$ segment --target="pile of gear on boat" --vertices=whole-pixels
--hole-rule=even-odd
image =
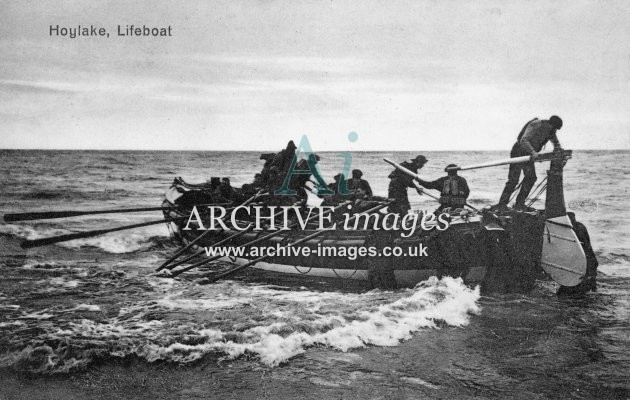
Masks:
[[[265,192],[269,195],[264,202],[267,206],[306,204],[308,185],[312,176],[309,172],[315,170],[320,157],[311,152],[306,159],[297,160],[296,145],[290,140],[286,147],[277,153],[266,153],[259,156],[264,162],[262,170],[255,175],[253,182],[242,185],[240,189],[232,187],[229,178],[212,177],[206,184],[190,185],[178,177],[174,183],[181,188],[182,196],[177,199],[177,205],[190,206],[198,204],[237,204],[258,193]],[[323,196],[322,205],[336,205],[349,200],[353,202],[354,212],[361,212],[379,201],[390,201],[386,211],[404,216],[411,210],[407,192],[409,188],[415,189],[421,196],[424,192],[422,188],[439,190],[440,194],[438,207],[434,214],[447,213],[459,214],[465,206],[474,208],[466,203],[470,192],[466,179],[458,175],[456,164],[449,164],[445,169],[446,175],[433,181],[425,181],[396,169],[389,174],[388,198],[374,196],[370,185],[360,169],[354,169],[350,180],[342,174],[335,175],[334,182],[327,184],[328,195]],[[521,164],[510,164],[508,178],[498,204],[491,207],[494,212],[506,211],[515,191],[520,188],[513,209],[527,212],[536,211],[525,204],[528,197],[537,179],[534,162],[547,142],[551,141],[555,151],[562,149],[555,132],[562,128],[562,120],[555,115],[546,120],[533,119],[524,125],[510,153],[510,157],[531,156],[531,161]],[[575,213],[568,212],[569,219],[587,257],[587,273],[582,283],[574,287],[560,287],[559,294],[583,293],[590,290],[596,291],[597,260],[592,248],[586,227],[575,219]],[[404,161],[399,165],[416,174],[428,161],[425,156],[419,155],[409,161]],[[295,194],[275,195],[276,190],[283,187],[291,169],[304,172],[289,175],[288,189]],[[524,176],[519,185],[521,170]]]

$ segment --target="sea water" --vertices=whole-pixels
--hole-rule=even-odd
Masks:
[[[156,225],[24,251],[18,241],[160,219],[160,211],[130,214],[112,214],[0,224],[0,368],[4,374],[56,377],[106,375],[110,379],[133,362],[136,372],[148,367],[153,377],[164,373],[160,366],[190,383],[191,396],[207,391],[209,376],[222,377],[211,382],[219,398],[255,393],[257,398],[284,386],[288,397],[308,397],[316,394],[366,398],[419,397],[587,397],[625,398],[630,396],[630,242],[626,239],[630,216],[627,210],[629,151],[576,151],[565,169],[565,196],[568,206],[587,227],[599,261],[598,292],[575,300],[556,297],[557,284],[542,279],[531,293],[481,296],[478,288],[449,277],[429,279],[416,287],[391,291],[359,289],[323,281],[306,283],[297,277],[276,281],[273,276],[240,276],[205,287],[194,283],[204,271],[186,274],[175,280],[154,276],[152,271],[178,249],[165,225]],[[192,183],[204,182],[212,176],[230,177],[234,187],[250,182],[263,165],[256,152],[49,151],[4,150],[0,152],[0,213],[40,210],[99,209],[160,206],[165,191],[177,175]],[[420,172],[425,179],[438,179],[448,163],[464,165],[508,157],[503,152],[353,152],[353,168],[361,169],[376,195],[386,196],[390,168],[381,158],[404,161],[423,153],[430,161]],[[471,188],[470,203],[477,208],[497,202],[507,176],[507,166],[461,172]],[[344,162],[333,153],[321,153],[320,170],[327,181],[340,172]],[[435,200],[409,192],[414,209],[434,210]],[[546,163],[536,165],[539,179],[545,176]],[[15,396],[17,384],[3,389]],[[544,207],[544,196],[533,206]]]

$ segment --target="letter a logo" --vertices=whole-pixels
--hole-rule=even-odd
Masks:
[[[318,182],[318,194],[323,195],[328,195],[335,194],[326,185],[319,171],[317,164],[317,160],[306,135],[303,135],[299,145],[297,148],[286,177],[281,188],[274,192],[275,195],[297,195],[297,191],[289,189],[289,185],[292,175],[308,174],[312,174]],[[305,154],[307,158],[308,169],[296,169],[298,157],[301,153]]]

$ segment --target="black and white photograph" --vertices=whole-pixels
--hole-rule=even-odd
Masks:
[[[622,0],[417,0],[210,0],[170,1],[0,0],[0,400],[82,399],[630,399],[630,213],[626,207],[630,193],[630,2]]]

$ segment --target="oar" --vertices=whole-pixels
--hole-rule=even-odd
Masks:
[[[55,211],[31,212],[5,214],[3,218],[5,222],[13,222],[31,220],[66,218],[87,215],[105,214],[116,213],[129,213],[138,212],[157,211],[172,210],[176,207],[143,207],[141,208],[132,208],[120,209],[100,210],[78,211],[77,210]],[[216,206],[225,205],[229,205],[232,203],[224,203],[218,204],[205,204],[197,205],[197,207],[208,206],[212,205]]]
[[[172,262],[202,239],[213,231],[208,229],[173,255],[173,256],[160,265],[155,271],[158,272],[165,268]],[[267,193],[262,193],[262,191],[258,191],[258,192],[243,202],[239,207],[243,207],[249,204],[258,198],[269,194]],[[226,216],[222,218],[223,221],[228,215],[226,212]]]
[[[196,265],[182,268],[173,272],[172,270],[177,267],[194,259],[206,252],[205,248],[204,248],[183,259],[172,264],[168,266],[167,277],[173,278],[179,275],[184,272],[188,271],[196,267]],[[216,247],[224,244],[230,241],[243,235],[248,232],[252,229],[251,227],[245,230],[240,231],[235,234],[228,237],[218,242],[213,244],[208,247]],[[209,261],[211,261],[221,257],[220,256]]]
[[[497,166],[513,164],[524,163],[531,161],[531,156],[520,156],[522,157],[517,157],[493,161],[483,163],[460,167],[456,167],[448,168],[448,170],[467,170],[491,167],[493,166]],[[572,158],[572,150],[564,150],[561,152],[554,152],[540,153],[534,162],[542,162],[547,161],[558,158]]]
[[[131,229],[168,222],[176,220],[182,220],[187,218],[168,219],[164,219],[156,220],[108,229],[104,229],[68,234],[45,238],[30,240],[26,240],[21,243],[21,247],[25,249],[42,246],[78,239],[93,237],[113,232]]]
[[[200,267],[206,264],[224,257],[223,255],[216,255],[207,259],[173,272],[173,277],[190,270],[196,268]],[[237,248],[249,246],[256,244],[271,238],[283,232],[286,232],[286,230],[279,230],[255,239],[247,243],[242,244],[235,247]],[[331,210],[327,210],[323,213],[326,215],[332,213],[342,207],[347,205],[350,202],[344,202]],[[315,214],[305,219],[303,223],[306,223],[319,215]],[[296,222],[289,225],[290,229],[298,223]]]
[[[211,244],[209,247],[216,247],[221,245],[231,240],[239,237],[251,231],[256,227],[251,223],[249,227],[230,236],[216,243]],[[204,248],[181,260],[167,266],[161,269],[167,268],[171,270],[176,267],[194,259],[206,252],[205,248]],[[176,276],[191,269],[184,268],[169,275],[172,277]],[[284,211],[279,211],[270,218],[274,218],[284,213]],[[293,204],[296,206],[304,202],[302,201]],[[160,271],[159,268],[156,272]],[[197,240],[195,239],[193,243]]]
[[[383,159],[383,160],[397,169],[416,179],[420,179],[420,176],[412,171],[386,158]],[[427,192],[425,188],[422,188],[424,194],[425,194],[430,197],[439,201],[439,198]],[[464,204],[475,211],[478,211],[478,209],[474,207],[467,203]],[[418,185],[414,180],[414,184],[418,187]]]
[[[251,266],[269,257],[269,255],[264,255],[253,260],[245,264],[238,266],[216,276],[209,278],[205,278],[205,280],[198,282],[201,284],[207,284],[216,282],[219,280],[232,275],[237,272],[241,270]],[[311,239],[321,235],[328,231],[322,230],[313,233],[287,245],[286,248],[294,246],[305,242]],[[389,205],[391,202],[387,201],[385,204],[381,204],[363,212],[358,214],[353,215],[348,221],[349,222],[355,219],[361,214],[374,212]]]

